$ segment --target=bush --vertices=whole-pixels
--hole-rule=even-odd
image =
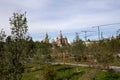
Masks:
[[[51,65],[47,65],[43,66],[43,74],[44,80],[55,80],[55,71],[53,66]]]
[[[108,73],[106,73],[106,75],[104,79],[105,80],[120,80],[120,75],[117,73],[113,71],[108,71]]]

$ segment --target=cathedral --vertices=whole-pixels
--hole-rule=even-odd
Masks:
[[[62,36],[62,32],[60,30],[60,33],[56,40],[57,47],[58,46],[60,46],[61,47],[68,44],[68,42],[67,38]]]
[[[67,45],[68,45],[68,42],[67,37],[63,37],[62,32],[61,30],[59,34],[59,35],[54,42],[54,44],[55,44],[60,47]],[[44,40],[45,43],[49,43],[49,40],[47,32]],[[53,44],[53,41],[52,42]]]

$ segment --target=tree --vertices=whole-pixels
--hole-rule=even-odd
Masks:
[[[28,29],[27,22],[26,13],[13,13],[13,15],[10,19],[11,31],[11,35],[13,39],[12,43],[11,41],[10,44],[7,45],[7,51],[9,54],[9,66],[8,64],[9,68],[8,66],[9,72],[9,76],[10,74],[9,78],[10,76],[9,80],[21,80],[22,76],[22,74],[24,71],[24,62],[26,58],[27,54],[25,50],[27,48],[26,43],[27,37],[28,39],[27,33]]]
[[[99,41],[97,44],[96,42],[97,45],[95,49],[94,47],[94,53],[93,51],[94,59],[96,59],[99,64],[102,65],[103,70],[104,69],[109,69],[109,64],[114,61],[114,59],[113,50],[112,52],[108,42],[104,40]],[[96,45],[91,45],[94,46]]]
[[[5,74],[4,76],[5,67],[4,63],[5,59],[5,48],[4,43],[5,45],[4,40],[6,36],[5,31],[2,30],[4,29],[1,29],[0,34],[0,80],[4,79],[5,77],[4,78]]]
[[[12,27],[11,30],[12,30],[11,33],[16,39],[26,39],[26,36],[28,29],[27,23],[26,12],[24,13],[13,13],[13,15],[10,19],[10,23]]]
[[[39,49],[40,47],[40,53],[43,57],[43,59],[46,63],[47,62],[51,60],[51,47],[49,43],[42,43],[41,41],[40,45]]]
[[[2,28],[0,34],[0,42],[3,42],[6,36],[5,32]]]
[[[49,43],[39,42],[37,41],[33,44],[35,44],[35,52],[36,50],[34,60],[38,62],[37,63],[41,64],[42,62],[42,64],[46,62],[48,62],[52,60],[51,57],[51,51],[52,53],[51,49],[51,45]]]
[[[84,43],[79,37],[78,33],[76,33],[76,35],[75,39],[72,44],[72,48],[71,46],[72,50],[71,48],[73,54],[74,54],[76,62],[77,61],[81,61],[84,57],[85,44]]]

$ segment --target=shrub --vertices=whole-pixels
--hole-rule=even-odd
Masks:
[[[43,74],[44,80],[55,80],[55,71],[53,66],[51,65],[47,65],[43,66]]]

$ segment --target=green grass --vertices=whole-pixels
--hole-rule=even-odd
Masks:
[[[55,80],[62,80],[64,78],[69,78],[71,80],[84,80],[84,78],[87,78],[87,80],[120,80],[120,72],[118,73],[119,72],[110,71],[106,71],[89,68],[83,67],[66,66],[59,65],[53,65],[55,66],[51,66],[55,68]],[[44,78],[42,77],[44,76],[40,77],[42,74],[42,69],[37,69],[36,67],[36,70],[29,70],[32,72],[24,73],[23,75],[23,79],[21,80],[45,80],[41,78]],[[32,69],[31,67],[30,69]]]
[[[34,72],[24,73],[23,75],[23,79],[21,80],[41,80],[38,78],[40,71],[36,71]]]
[[[99,80],[120,80],[120,72],[108,71],[104,71],[98,70],[96,74],[96,79]]]
[[[38,64],[26,64],[25,74],[24,72],[22,80],[41,80],[39,78],[41,70],[41,66]]]

